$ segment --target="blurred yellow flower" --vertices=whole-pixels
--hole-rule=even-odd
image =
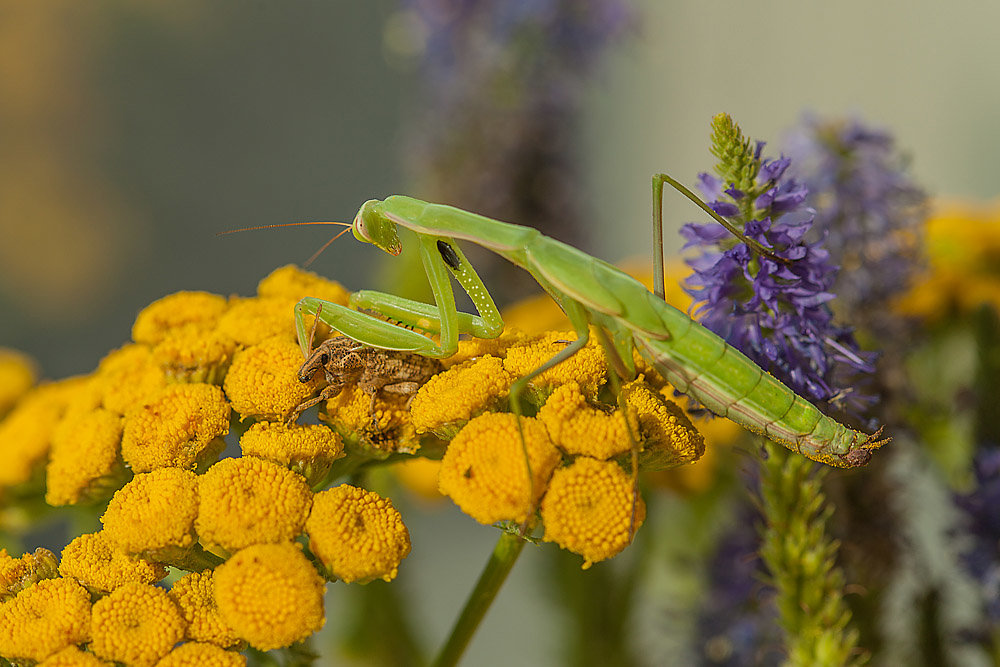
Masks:
[[[321,425],[302,425],[263,421],[253,424],[240,438],[240,446],[244,456],[253,456],[272,461],[282,465],[302,475],[310,485],[320,482],[334,461],[344,456],[343,446],[340,436],[329,427]]]
[[[68,646],[86,641],[90,638],[91,610],[90,596],[82,586],[71,578],[44,579],[19,593],[14,599],[0,606],[0,653],[4,658],[40,661]]]
[[[544,539],[584,557],[583,569],[617,554],[627,546],[645,518],[645,505],[629,477],[617,463],[580,456],[570,465],[555,471],[541,505],[541,514],[545,529]]]
[[[37,382],[37,369],[33,360],[26,355],[12,349],[0,348],[0,419],[10,410],[22,395],[26,393]]]
[[[312,494],[303,477],[278,464],[251,456],[222,459],[199,477],[199,510],[195,525],[203,547],[211,551],[231,553],[252,544],[281,542],[291,540],[301,533],[312,502]]]
[[[39,481],[50,446],[55,427],[63,415],[75,389],[81,386],[83,380],[79,378],[71,378],[41,385],[28,393],[0,423],[0,472],[0,488],[24,484],[34,477]]]
[[[209,568],[202,572],[191,572],[174,583],[168,595],[178,605],[186,624],[186,638],[199,642],[205,642],[225,648],[235,646],[239,641],[233,630],[223,621],[214,597],[214,571]]]
[[[144,554],[168,547],[188,548],[195,543],[194,524],[198,509],[198,476],[191,471],[178,468],[168,467],[137,475],[113,495],[101,519],[104,528],[102,532],[117,549],[129,554]]]
[[[926,225],[925,247],[929,262],[928,273],[915,281],[910,290],[897,302],[897,309],[903,314],[917,316],[929,320],[945,319],[956,313],[967,313],[984,304],[1000,310],[1000,201],[991,204],[981,205],[954,203],[939,204]]]
[[[94,603],[92,614],[92,641],[89,648],[100,657],[136,667],[152,667],[184,637],[184,621],[178,608],[163,589],[147,584],[129,583],[116,588],[113,592]]]
[[[392,466],[392,470],[403,486],[424,500],[440,501],[443,497],[438,488],[438,479],[442,461],[425,458],[421,456],[414,456],[405,459]]]
[[[97,592],[108,592],[130,583],[152,584],[162,579],[166,574],[166,568],[160,564],[128,554],[116,548],[103,532],[97,532],[76,537],[62,551],[59,569],[60,574],[64,577],[73,577],[90,589]]]
[[[230,409],[222,390],[216,385],[196,383],[169,385],[126,413],[122,445],[122,456],[135,472],[148,472],[156,468],[172,466],[192,469],[215,460],[224,447],[223,437],[229,430]]]
[[[241,654],[233,651],[228,651],[212,644],[195,642],[188,642],[178,646],[156,663],[156,667],[239,667],[247,665],[247,658]]]
[[[347,583],[356,582],[366,583],[378,577],[388,582],[396,577],[401,560],[409,554],[411,546],[408,532],[399,513],[388,500],[371,491],[344,484],[316,494],[311,512],[305,526],[309,539],[309,549],[326,567],[333,576]]]
[[[442,461],[439,482],[440,491],[451,498],[465,513],[484,524],[507,520],[522,523],[529,518],[545,490],[546,483],[561,459],[560,453],[550,441],[543,424],[537,419],[521,418],[521,430],[515,415],[507,413],[487,413],[471,420],[450,443]],[[529,456],[532,479],[529,490],[525,446]],[[524,437],[524,446],[521,440],[521,431]]]
[[[325,621],[323,599],[325,582],[297,545],[289,542],[273,544],[258,544],[242,549],[215,570],[214,578],[216,603],[224,621],[240,637],[259,650],[265,651],[288,646],[311,635],[322,627]]]
[[[485,356],[455,366],[431,378],[417,393],[410,407],[411,417],[418,433],[430,431],[446,439],[450,438],[472,418],[488,410],[494,409],[505,400],[511,384],[515,378],[503,368],[503,361],[494,356]]]
[[[136,318],[132,331],[133,342],[155,345],[170,335],[175,335],[183,331],[194,333],[206,333],[214,330],[219,319],[228,307],[226,299],[222,296],[199,291],[182,291],[160,298],[144,308]]]
[[[310,383],[300,383],[296,373],[303,363],[302,353],[298,345],[291,340],[278,337],[270,339],[237,353],[224,382],[225,391],[231,402],[233,409],[244,418],[249,417],[278,421],[286,419],[296,407],[311,396],[317,389],[322,378],[321,373]]]
[[[67,416],[58,424],[53,433],[51,450],[47,468],[47,483],[46,502],[52,506],[75,504],[83,500],[88,500],[104,496],[116,485],[122,483],[119,479],[124,473],[119,458],[122,429],[122,416],[103,408],[97,408],[90,411]]]

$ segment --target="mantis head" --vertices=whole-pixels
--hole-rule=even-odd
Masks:
[[[396,232],[396,223],[388,217],[384,210],[383,202],[376,200],[370,200],[365,202],[355,217],[353,225],[353,233],[358,240],[372,244],[391,255],[399,255],[402,250],[402,246]]]

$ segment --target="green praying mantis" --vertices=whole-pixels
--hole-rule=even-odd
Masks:
[[[507,223],[453,207],[397,195],[365,202],[351,224],[337,223],[349,228],[359,241],[372,244],[392,256],[402,251],[397,226],[415,232],[422,264],[433,294],[433,305],[367,289],[351,294],[349,308],[307,296],[295,306],[295,323],[304,354],[308,356],[305,316],[311,315],[358,342],[378,348],[411,352],[440,359],[455,354],[460,334],[495,339],[505,326],[491,295],[455,241],[467,241],[482,246],[529,272],[568,316],[577,337],[546,362],[514,383],[510,391],[511,409],[520,416],[520,396],[535,377],[572,356],[586,344],[593,328],[617,377],[629,379],[635,375],[634,348],[672,385],[713,412],[811,459],[836,467],[854,467],[868,463],[872,451],[889,441],[854,430],[827,416],[721,338],[663,300],[662,249],[655,264],[656,294],[616,267],[526,226]],[[672,185],[757,252],[770,255],[769,251],[744,235],[691,192],[668,175],[653,176],[654,238],[662,238],[662,190],[665,182]],[[479,314],[458,312],[451,283],[452,276],[466,292]],[[438,335],[437,341],[421,332]]]

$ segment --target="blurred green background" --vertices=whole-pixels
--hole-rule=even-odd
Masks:
[[[331,234],[322,227],[215,236],[226,229],[299,220],[350,220],[363,200],[399,192],[428,197],[415,154],[427,101],[420,71],[421,41],[406,30],[411,17],[394,2],[75,2],[0,2],[0,344],[32,353],[48,378],[92,371],[103,354],[127,341],[135,313],[154,299],[183,288],[252,295],[258,280],[279,265],[306,260]],[[993,198],[1000,169],[998,4],[964,1],[948,3],[646,2],[632,3],[633,20],[597,60],[580,92],[580,116],[566,134],[578,184],[574,209],[593,225],[574,242],[610,262],[634,255],[648,262],[650,175],[663,170],[688,183],[713,164],[707,151],[709,118],[721,110],[733,114],[749,136],[780,143],[781,133],[809,110],[825,115],[856,113],[895,132],[898,144],[912,154],[915,177],[936,197]],[[414,511],[406,516],[416,546],[399,579],[412,592],[432,646],[445,634],[495,539],[495,531],[458,514],[444,531],[436,518]],[[467,664],[549,664],[557,639],[545,600],[537,548],[527,550],[470,650]],[[355,290],[380,283],[383,256],[345,236],[311,267]],[[671,194],[666,202],[669,240],[682,222],[700,218],[691,204]],[[336,626],[339,600],[332,597],[328,626]],[[645,617],[639,622],[654,629],[671,618]]]

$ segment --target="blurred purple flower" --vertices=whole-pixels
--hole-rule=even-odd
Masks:
[[[973,539],[972,548],[963,555],[963,560],[971,575],[980,584],[989,621],[994,624],[1000,623],[1000,510],[1000,448],[988,447],[977,451],[974,462],[974,469],[977,482],[975,489],[968,494],[956,496],[956,503],[964,512],[968,521],[967,528]]]

